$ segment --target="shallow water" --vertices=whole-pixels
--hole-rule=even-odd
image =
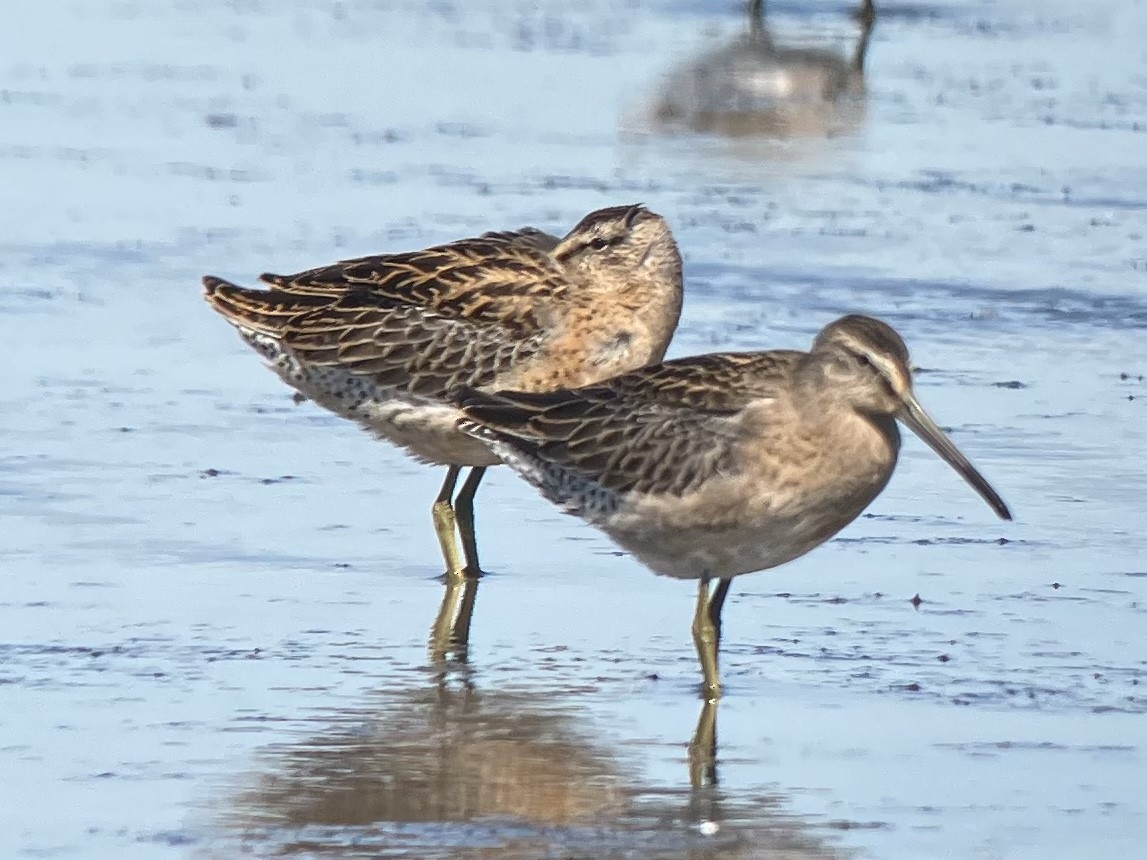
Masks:
[[[661,134],[648,120],[663,80],[743,30],[735,5],[698,3],[134,2],[89,0],[47,16],[33,3],[15,4],[0,35],[0,315],[12,365],[0,390],[0,854],[17,857],[307,856],[472,857],[1131,857],[1147,835],[1142,779],[1147,738],[1147,541],[1141,524],[1147,489],[1147,166],[1147,6],[1140,2],[888,3],[871,36],[863,99],[844,134],[792,138]],[[198,277],[209,271],[236,279],[528,223],[561,232],[591,208],[640,200],[669,218],[686,256],[687,303],[672,352],[804,345],[827,320],[861,310],[889,319],[912,346],[922,400],[998,487],[1018,517],[1003,524],[924,447],[909,439],[896,477],[866,515],[830,544],[783,569],[738,580],[726,612],[717,784],[692,790],[686,751],[698,716],[690,584],[655,578],[592,529],[560,515],[502,469],[491,472],[477,509],[488,579],[480,586],[469,665],[440,678],[426,665],[426,637],[442,590],[428,508],[441,477],[289,394],[199,298]],[[856,29],[838,4],[771,3],[774,39],[848,52]]]

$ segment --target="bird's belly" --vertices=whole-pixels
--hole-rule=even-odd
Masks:
[[[483,443],[458,431],[455,424],[462,414],[451,406],[412,401],[395,395],[388,399],[375,397],[363,402],[356,410],[355,419],[379,437],[403,448],[414,457],[424,462],[473,466],[489,466],[501,462]]]
[[[885,484],[886,476],[874,473],[872,478],[833,495],[815,495],[798,492],[787,497],[776,492],[763,499],[729,497],[715,501],[704,496],[694,499],[646,499],[623,505],[602,527],[622,546],[657,573],[680,578],[698,578],[704,575],[725,578],[772,568],[797,558],[834,536],[864,510]]]
[[[802,555],[827,539],[820,530],[787,528],[775,522],[765,529],[748,528],[724,529],[608,529],[617,542],[658,574],[689,579],[707,575],[718,578],[726,578],[776,567]]]
[[[458,431],[455,425],[462,413],[451,406],[428,397],[413,395],[396,388],[377,385],[369,377],[350,373],[340,367],[315,367],[299,363],[289,352],[274,349],[278,344],[263,344],[261,349],[272,368],[284,381],[321,407],[357,423],[377,436],[402,448],[414,458],[427,463],[478,466],[494,465],[500,462],[482,443]]]

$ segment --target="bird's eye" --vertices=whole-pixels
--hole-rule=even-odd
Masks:
[[[871,366],[871,362],[867,355],[859,354],[854,356],[857,366],[862,368],[866,368]]]
[[[589,247],[595,250],[603,250],[611,244],[606,239],[598,237],[589,242]]]

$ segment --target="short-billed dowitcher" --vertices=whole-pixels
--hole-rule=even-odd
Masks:
[[[830,49],[780,45],[768,28],[762,0],[748,3],[749,32],[692,60],[671,72],[652,108],[652,121],[664,131],[687,130],[736,137],[832,137],[851,131],[863,119],[865,91],[864,64],[876,14],[872,0],[863,0],[854,14],[861,28],[856,44],[849,57]]]
[[[1002,519],[1012,518],[1002,499],[925,412],[913,392],[908,352],[900,336],[883,321],[852,314],[830,324],[817,335],[809,352],[785,350],[702,355],[652,365],[585,388],[542,393],[460,391],[456,397],[468,419],[460,424],[557,505],[595,525],[659,574],[700,580],[692,633],[703,670],[705,698],[720,696],[717,664],[721,610],[732,577],[781,565],[825,542],[858,516],[886,486],[897,460],[901,439],[895,418],[907,425],[968,482]]]
[[[661,360],[675,329],[682,302],[681,258],[666,221],[641,205],[605,208],[586,215],[563,239],[532,229],[492,233],[418,251],[354,259],[292,275],[261,275],[269,289],[247,289],[210,276],[203,279],[207,298],[286,383],[316,403],[358,423],[425,462],[448,465],[448,473],[433,506],[433,520],[447,568],[448,585],[477,576],[480,572],[473,520],[473,497],[486,468],[499,462],[485,445],[456,430],[459,414],[445,395],[458,386],[536,391],[579,386]],[[453,503],[451,499],[462,466],[473,467]],[[463,558],[457,552],[455,527],[461,539]]]

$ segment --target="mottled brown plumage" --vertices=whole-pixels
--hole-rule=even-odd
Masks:
[[[577,390],[535,393],[461,391],[457,397],[467,418],[461,426],[564,509],[594,523],[659,574],[702,580],[695,631],[709,695],[717,696],[716,641],[721,606],[731,577],[784,564],[824,542],[858,516],[888,483],[901,446],[896,418],[907,424],[965,478],[1003,519],[1011,516],[1003,501],[923,411],[912,392],[908,351],[894,329],[870,317],[848,316],[822,329],[809,352],[781,351],[704,355],[665,362]],[[721,580],[712,599],[707,592],[709,579]]]
[[[661,359],[676,326],[681,306],[681,259],[663,218],[638,205],[595,210],[561,239],[533,229],[491,233],[413,252],[353,259],[291,275],[263,274],[267,289],[248,289],[211,276],[204,278],[206,298],[289,385],[314,402],[356,422],[423,461],[451,466],[433,510],[450,577],[479,573],[471,505],[483,468],[498,462],[485,445],[457,430],[458,413],[447,397],[454,388],[543,390],[584,385]],[[456,500],[465,564],[458,556],[454,542],[455,515],[450,500],[461,465],[475,467]]]

